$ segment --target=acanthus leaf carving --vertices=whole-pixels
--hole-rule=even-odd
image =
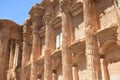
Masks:
[[[73,1],[71,0],[62,0],[60,4],[61,8],[61,12],[69,12],[70,10],[70,8],[73,3]]]
[[[40,16],[32,16],[32,25],[30,26],[32,30],[33,33],[38,33],[40,29],[42,26],[43,21],[42,20]]]
[[[43,17],[44,20],[46,24],[50,23],[53,19],[54,18],[54,14],[51,12],[46,12],[46,13]]]

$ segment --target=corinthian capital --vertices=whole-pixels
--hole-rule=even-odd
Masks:
[[[61,10],[63,12],[69,12],[70,10],[70,8],[73,3],[73,1],[71,0],[62,0],[61,2],[60,0]]]
[[[51,12],[46,12],[46,13],[43,17],[44,20],[46,24],[50,23],[54,16],[55,15]]]
[[[39,16],[32,16],[31,19],[32,19],[32,23],[34,23],[39,24],[41,20],[41,17]]]
[[[31,15],[32,25],[30,26],[32,30],[32,31],[36,33],[36,31],[37,33],[42,26],[43,24],[42,18],[38,15],[33,15],[32,17]]]

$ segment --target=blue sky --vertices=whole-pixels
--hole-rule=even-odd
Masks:
[[[33,5],[36,3],[40,3],[42,1],[40,0],[0,0],[0,19],[9,19],[14,21],[19,24],[23,24],[26,19],[27,17],[28,19],[28,13]]]

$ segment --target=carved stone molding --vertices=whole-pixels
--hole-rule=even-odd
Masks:
[[[110,25],[108,28],[101,30],[97,31],[95,35],[96,35],[100,43],[100,47],[101,46],[103,45],[105,41],[110,40],[114,40],[116,43],[117,37],[117,33],[118,25],[114,24]]]
[[[110,49],[112,47],[117,43],[117,32],[118,26],[115,24],[111,24],[113,25],[109,25],[111,26],[107,28],[102,30],[97,31],[95,35],[96,35],[99,42],[100,46],[99,52],[101,56],[105,56],[106,54]]]
[[[52,53],[52,70],[58,70],[56,69],[60,66],[62,59],[62,50],[60,49],[56,50]]]
[[[30,18],[32,22],[31,28],[33,32],[34,33],[38,32],[38,31],[42,25],[43,23],[42,18],[44,14],[45,10],[44,12],[44,7],[40,6],[39,4],[35,4],[32,8],[29,13],[30,14]]]
[[[85,40],[83,39],[84,40],[79,40],[72,43],[69,48],[73,54],[74,54],[78,53],[82,51],[84,54],[85,52]]]
[[[61,52],[63,51],[60,49],[58,49],[56,50],[52,53],[52,58],[54,61],[61,60],[62,56]]]
[[[43,67],[44,63],[44,57],[42,57],[38,59],[35,63],[38,67],[37,68],[38,73],[37,71],[38,76],[39,75],[43,75],[42,74],[44,71],[44,65]],[[39,67],[40,66],[42,67]]]
[[[32,30],[33,33],[38,33],[40,29],[42,26],[42,19],[38,16],[32,16],[32,25],[30,26]]]

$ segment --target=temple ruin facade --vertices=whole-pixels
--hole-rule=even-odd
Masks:
[[[39,3],[34,4],[29,12],[29,18],[25,20],[24,24],[20,25],[10,20],[6,19],[0,19],[0,80],[120,80],[120,9],[120,0],[43,0]]]

